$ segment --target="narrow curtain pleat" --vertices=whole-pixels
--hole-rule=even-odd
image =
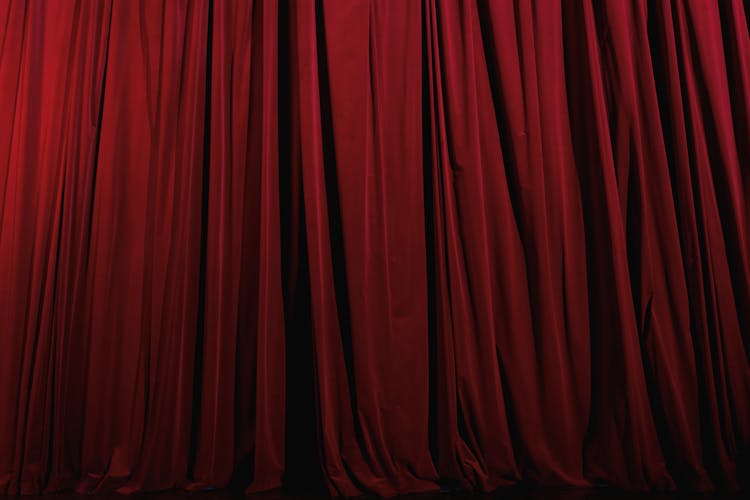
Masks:
[[[238,485],[250,492],[318,483],[335,495],[418,493],[447,487],[489,491],[525,480],[552,485],[609,485],[632,490],[734,490],[750,484],[750,11],[743,0],[131,0],[0,0],[0,493],[198,490]]]

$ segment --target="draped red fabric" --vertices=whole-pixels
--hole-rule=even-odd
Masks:
[[[333,495],[394,494],[456,487],[489,490],[523,480],[580,486],[603,484],[634,490],[734,490],[745,485],[750,472],[750,11],[741,0],[226,0],[0,0],[0,492],[149,491],[170,488],[205,489],[240,483],[255,491],[321,479]]]

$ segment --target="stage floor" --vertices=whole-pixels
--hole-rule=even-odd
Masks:
[[[701,499],[747,498],[745,493],[736,493],[718,492],[709,494],[684,492],[666,493],[648,493],[628,492],[607,488],[574,488],[529,486],[524,485],[499,489],[492,493],[448,492],[402,495],[398,499],[419,500],[432,500],[515,499],[532,500],[557,499],[574,500],[637,499],[667,500],[688,498],[697,500]],[[177,490],[138,494],[125,496],[114,493],[88,495],[66,494],[14,497],[0,495],[0,498],[19,498],[23,500],[92,500],[116,498],[138,500],[146,499],[163,500],[274,500],[309,499],[325,499],[332,498],[324,493],[308,493],[277,490],[249,495],[229,489],[197,492],[188,492]]]

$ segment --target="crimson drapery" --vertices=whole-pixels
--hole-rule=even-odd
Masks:
[[[0,0],[0,491],[18,493],[220,487],[237,480],[255,491],[321,476],[333,494],[417,492],[445,485],[487,490],[523,479],[574,485],[607,484],[641,490],[738,488],[748,473],[750,438],[750,55],[746,4],[739,0],[477,0],[195,0]]]

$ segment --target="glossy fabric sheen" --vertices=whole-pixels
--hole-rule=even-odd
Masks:
[[[456,487],[488,490],[522,480],[583,486],[603,483],[634,490],[737,489],[750,475],[750,47],[747,4],[740,0],[237,0],[0,0],[0,492],[23,493],[64,490],[125,492],[222,487],[235,480],[256,492],[319,474],[332,495],[393,494]]]

